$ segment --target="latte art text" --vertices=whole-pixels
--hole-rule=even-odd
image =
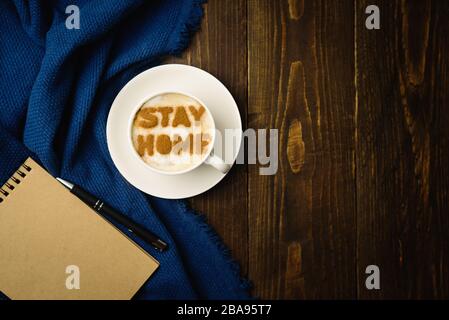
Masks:
[[[186,107],[182,106],[175,107],[167,106],[162,106],[160,107],[151,107],[140,110],[137,115],[137,120],[142,119],[138,123],[138,125],[144,128],[153,128],[157,126],[159,122],[159,118],[156,113],[159,113],[161,117],[161,126],[164,127],[170,126],[175,127],[182,125],[186,127],[190,127],[192,125],[187,112]],[[204,107],[200,106],[198,109],[194,106],[188,106],[188,110],[196,121],[200,121],[201,118],[205,111]],[[170,122],[170,115],[175,113],[171,124]]]
[[[132,128],[133,145],[139,156],[149,165],[159,170],[166,171],[182,171],[192,167],[201,162],[210,151],[213,142],[214,124],[210,114],[203,105],[194,99],[187,96],[175,93],[171,93],[158,96],[146,102],[135,115]]]
[[[179,155],[182,152],[188,152],[191,154],[201,154],[208,145],[210,140],[209,135],[201,132],[196,134],[190,133],[184,139],[179,135],[174,135],[173,139],[167,134],[160,134],[156,135],[152,134],[137,136],[137,144],[136,148],[140,156],[144,156],[145,152],[150,156],[154,156],[155,151],[162,155],[167,155],[173,152]],[[137,127],[148,129],[154,128],[159,125],[159,118],[156,113],[159,113],[161,119],[160,123],[161,127],[171,127],[175,128],[179,126],[183,126],[187,128],[196,127],[200,128],[200,121],[205,110],[202,106],[197,109],[194,105],[188,107],[190,113],[195,120],[192,125],[185,107],[181,106],[174,107],[166,106],[161,107],[153,107],[141,109],[137,115],[135,122]],[[170,124],[170,115],[174,115]]]

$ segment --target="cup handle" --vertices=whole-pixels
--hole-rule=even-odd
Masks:
[[[231,169],[231,165],[230,165],[226,163],[219,157],[212,153],[206,158],[205,163],[211,166],[225,174]]]

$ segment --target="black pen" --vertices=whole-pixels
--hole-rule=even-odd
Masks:
[[[130,219],[115,210],[103,202],[82,189],[78,186],[71,183],[60,178],[56,178],[57,180],[70,190],[70,192],[76,196],[85,203],[92,208],[98,213],[103,216],[111,218],[117,222],[125,226],[131,232],[135,234],[158,250],[163,251],[167,248],[167,244],[151,232],[142,227]]]

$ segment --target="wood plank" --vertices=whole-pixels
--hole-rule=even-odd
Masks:
[[[209,0],[205,7],[205,13],[200,30],[196,34],[189,49],[181,57],[167,59],[168,63],[183,63],[198,67],[209,72],[218,78],[230,91],[238,104],[243,123],[246,124],[247,99],[247,69],[246,24],[246,0]],[[240,165],[234,167],[226,178],[212,189],[204,194],[191,199],[192,206],[207,216],[208,221],[223,239],[232,252],[233,258],[239,262],[242,268],[242,273],[246,275],[248,267],[248,249],[247,242],[248,232],[247,209],[247,171],[244,166]]]
[[[354,147],[355,120],[354,95],[354,4],[352,0],[318,1],[286,0],[282,1],[250,0],[248,4],[248,50],[249,59],[248,126],[252,128],[279,128],[279,172],[274,176],[259,176],[257,166],[249,166],[249,274],[256,284],[255,294],[264,298],[354,298],[356,294],[356,213]]]
[[[449,44],[447,40],[448,31],[449,1],[419,1],[364,0],[356,2],[357,21],[356,26],[358,107],[357,126],[357,148],[358,260],[359,283],[359,298],[449,298],[449,220],[448,216],[449,172],[448,124],[449,116],[447,111],[449,86]],[[381,30],[369,31],[365,28],[365,7],[371,4],[379,5],[381,13]],[[371,263],[380,267],[381,290],[368,291],[365,287],[365,267]]]

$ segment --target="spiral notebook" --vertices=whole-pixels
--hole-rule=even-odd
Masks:
[[[0,291],[12,299],[130,299],[158,267],[158,262],[111,224],[74,196],[34,161],[29,157],[0,190]]]

